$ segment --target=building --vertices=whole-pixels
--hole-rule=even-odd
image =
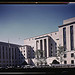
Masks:
[[[57,27],[59,27],[59,44],[60,44],[65,47],[65,50],[69,51],[65,54],[64,55],[64,62],[62,63],[67,64],[75,64],[75,52],[74,54],[75,50],[74,52],[75,46],[75,17],[73,18],[71,18],[63,21],[63,25]]]
[[[65,64],[75,64],[75,17],[68,19],[63,21],[63,25],[58,26],[58,28],[59,30],[55,32],[52,32],[50,33],[37,36],[25,39],[24,38],[24,43],[23,47],[22,45],[11,44],[11,43],[0,42],[0,65],[1,67],[12,66],[18,66],[18,65],[20,66],[27,62],[27,64],[32,65],[38,65],[38,63],[36,59],[35,53],[37,50],[41,50],[45,52],[44,56],[46,57],[46,64],[50,65],[50,63],[51,63],[55,60],[59,61],[60,63],[60,61],[56,59],[57,53],[56,55],[59,45],[60,45],[64,47],[64,51],[66,51],[66,53],[64,53],[63,58],[63,59],[62,63]]]
[[[23,56],[24,57],[21,52],[19,48],[21,47],[21,45],[13,44],[4,42],[0,42],[0,67],[7,67],[8,65],[8,67],[12,66],[16,66],[15,67],[19,65],[20,66],[23,62],[25,60],[22,61]]]
[[[45,57],[47,57],[47,58],[46,61],[47,59],[47,64],[50,64],[55,58],[56,60],[56,53],[58,49],[58,47],[59,45],[64,46],[64,50],[68,52],[64,54],[63,59],[64,59],[62,63],[65,64],[74,64],[75,62],[74,55],[75,41],[75,37],[74,39],[75,35],[75,17],[73,18],[71,18],[63,21],[63,25],[58,26],[59,30],[60,31],[53,32],[46,34],[42,35],[29,38],[25,39],[24,40],[24,45],[32,46],[31,47],[35,53],[36,50],[44,50],[45,52]],[[35,62],[36,62],[35,59],[36,58],[30,58],[36,66],[38,64],[35,63]]]

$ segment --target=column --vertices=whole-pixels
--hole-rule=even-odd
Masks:
[[[43,57],[45,57],[45,53],[44,44],[44,39],[42,40],[42,44],[43,48],[42,46],[43,52]]]
[[[47,37],[46,41],[47,39],[47,57],[49,57],[49,41]]]

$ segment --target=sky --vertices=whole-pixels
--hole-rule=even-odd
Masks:
[[[63,25],[63,20],[69,19],[70,18],[75,17],[75,4],[73,3],[69,3],[71,4],[0,4],[0,41],[3,42],[8,42],[8,39],[10,43],[18,44],[20,45],[24,45],[24,39],[40,35],[52,32],[58,31],[58,27],[59,25]]]

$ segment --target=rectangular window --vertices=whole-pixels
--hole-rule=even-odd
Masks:
[[[4,49],[4,45],[2,51],[3,49],[3,59],[5,59]]]
[[[74,57],[74,53],[71,53],[71,57]]]
[[[40,40],[40,50],[43,50],[42,45],[42,40]],[[41,57],[43,57],[43,53],[41,53]]]
[[[9,61],[11,58],[11,49],[9,47]]]
[[[73,32],[73,26],[70,26],[70,38],[71,46],[71,50],[75,49],[74,48],[74,43]]]
[[[1,58],[1,45],[0,47],[0,60]]]
[[[45,57],[47,57],[47,48],[46,39],[44,39],[44,45]]]
[[[64,64],[67,64],[67,61],[65,59]]]
[[[74,64],[74,60],[71,60],[71,64]]]
[[[64,54],[64,58],[68,57],[66,56],[68,55]]]
[[[14,59],[14,49],[12,47],[12,59]]]
[[[42,40],[40,40],[40,50],[42,50]]]
[[[16,50],[17,51],[15,47],[15,60],[16,58],[16,52],[17,54]]]
[[[8,59],[8,55],[7,46],[6,49],[6,59]]]
[[[52,42],[51,45],[52,47]]]
[[[66,28],[63,28],[63,40],[64,52],[66,49]]]

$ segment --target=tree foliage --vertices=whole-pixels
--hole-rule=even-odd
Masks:
[[[65,53],[64,48],[64,46],[60,46],[60,44],[57,51],[57,57],[56,55],[57,60],[60,60],[61,65],[63,60],[64,60],[63,57]]]

